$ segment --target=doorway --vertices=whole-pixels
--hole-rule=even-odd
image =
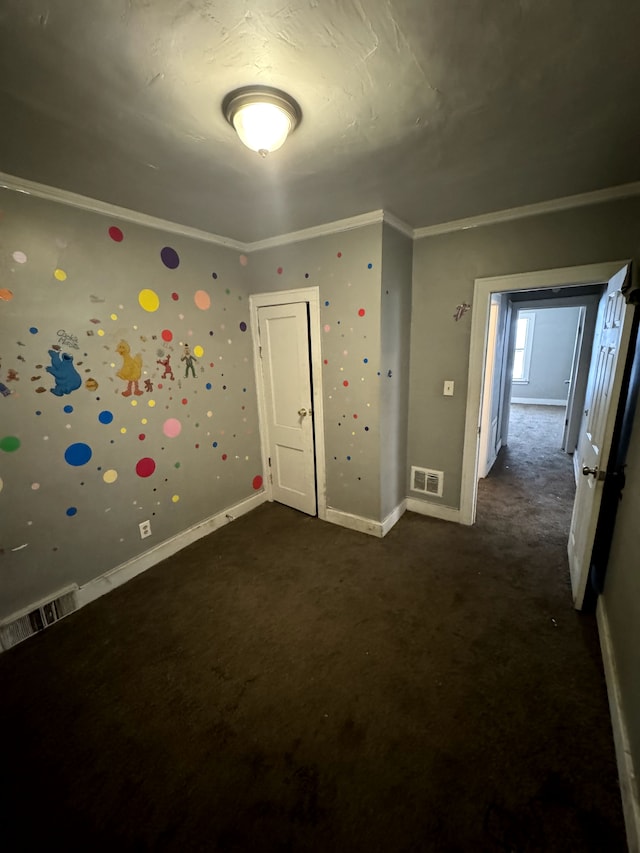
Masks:
[[[593,442],[601,454],[600,466],[580,463],[581,474],[574,504],[568,546],[574,604],[579,610],[583,603],[589,566],[589,556],[593,545],[608,457],[612,444],[633,321],[633,309],[626,305],[621,290],[625,290],[630,274],[630,261],[616,262],[475,280],[472,322],[461,498],[461,521],[473,525],[476,516],[478,456],[483,380],[485,369],[490,300],[493,293],[523,292],[530,290],[551,292],[555,289],[580,285],[608,285],[599,303],[594,354],[588,381],[594,383],[586,395],[591,402],[581,421],[581,434],[578,444],[581,459],[588,459],[588,449],[593,440],[590,431],[597,438]],[[579,538],[574,534],[577,530],[582,531]]]
[[[326,520],[326,482],[320,329],[319,287],[250,295],[250,310],[264,483],[267,498]]]

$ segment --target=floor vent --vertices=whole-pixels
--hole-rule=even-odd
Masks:
[[[77,609],[77,585],[63,591],[54,599],[43,602],[28,611],[13,616],[8,620],[0,623],[0,643],[3,649],[7,650],[33,635],[43,630]]]
[[[443,488],[444,472],[412,466],[411,471],[411,490],[436,497],[442,497],[443,493]]]

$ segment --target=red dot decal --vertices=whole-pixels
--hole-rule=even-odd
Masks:
[[[324,359],[324,364],[327,365],[328,363],[328,359]]]
[[[173,335],[171,331],[167,329],[164,329],[161,334],[162,339],[166,342],[170,342],[173,338]]]
[[[277,268],[277,273],[280,274],[282,274],[283,270],[282,266]]]
[[[171,295],[172,300],[177,301],[178,301],[179,297],[178,293],[174,292]]]
[[[144,433],[140,433],[138,437],[141,441],[145,440],[146,436]]]
[[[342,252],[339,251],[337,254],[337,257],[340,258],[342,257]]]
[[[155,461],[149,457],[141,458],[136,465],[136,472],[139,477],[145,478],[150,476],[155,472],[156,465]]]
[[[118,242],[122,242],[124,235],[121,229],[115,226],[111,226],[108,230],[109,235],[113,241]]]
[[[258,475],[253,478],[252,485],[254,490],[258,490],[262,487],[263,481],[263,480],[262,476]]]
[[[181,403],[183,404],[181,405],[186,405],[188,401],[187,402],[187,398],[182,398]]]
[[[226,461],[227,457],[227,454],[225,453],[221,455],[223,456],[221,457],[223,461]]]
[[[361,317],[365,316],[365,310],[366,309],[362,308],[360,310],[359,308],[358,315]]]
[[[349,385],[348,379],[343,381],[343,386],[346,387],[350,386]]]
[[[358,416],[355,412],[353,415],[354,420],[355,419],[359,418],[358,417]]]

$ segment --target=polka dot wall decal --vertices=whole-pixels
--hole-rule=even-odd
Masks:
[[[177,503],[180,499],[179,495],[175,494],[174,494],[171,499],[173,503]]]
[[[194,296],[194,300],[196,307],[202,310],[206,310],[210,308],[211,303],[211,299],[209,295],[206,291],[202,290],[197,290]]]
[[[133,407],[137,406],[138,402],[138,401],[134,399],[130,401],[130,402]]]
[[[35,491],[39,490],[40,486],[40,483],[36,482],[35,482],[31,484],[31,489]]]
[[[226,461],[227,459],[228,458],[226,453],[223,453],[221,457],[223,461]]]
[[[279,275],[283,273],[283,269],[282,267],[278,267],[277,270],[277,272]]]
[[[155,400],[151,399],[149,400],[148,401],[148,406],[152,408],[156,406]]]
[[[113,312],[110,316],[110,318],[112,321],[116,321],[118,319],[118,315],[114,313]]]
[[[211,390],[212,386],[212,384],[208,382],[205,387],[206,387],[207,390]]]
[[[173,335],[171,331],[167,329],[164,329],[161,334],[162,339],[166,342],[170,342],[173,338]]]
[[[176,269],[179,265],[180,261],[178,253],[172,247],[166,246],[160,251],[161,260],[166,267],[170,269]]]
[[[59,268],[57,268],[54,272],[54,276],[58,281],[62,282],[66,280],[67,278],[67,273],[63,270]]]
[[[216,272],[212,272],[212,278],[217,280],[218,276]]]
[[[368,263],[367,266],[368,269],[372,269],[373,265],[372,263]]]
[[[112,412],[108,410],[104,410],[99,413],[98,418],[99,422],[105,425],[109,424],[113,421],[114,417]]]
[[[150,289],[142,289],[138,295],[138,300],[141,307],[146,311],[151,313],[156,311],[158,309],[160,302],[159,298],[156,292]]]
[[[33,326],[29,328],[29,332],[34,335],[38,333],[38,328]]]
[[[97,332],[98,336],[102,337],[103,336],[105,335],[105,331],[103,329],[99,329]]]
[[[204,350],[202,346],[198,345],[195,345],[193,349],[193,353],[197,358],[201,358],[204,354]]]
[[[127,430],[127,428],[126,427],[122,427],[120,430],[121,434],[126,434]]]
[[[366,313],[364,308],[360,308],[358,311],[358,316],[361,317],[365,316],[365,312]]]
[[[21,446],[21,442],[19,438],[15,436],[6,436],[0,439],[0,450],[3,450],[5,452],[13,452],[17,450]]]
[[[174,292],[171,295],[171,297],[173,301],[177,301],[179,300],[179,296],[178,293]]]
[[[188,398],[182,398],[181,402],[183,406],[184,405],[187,405],[188,400],[186,399]]]
[[[86,443],[73,443],[66,448],[64,455],[65,460],[70,466],[78,467],[88,463],[92,456],[92,450]]]
[[[247,330],[247,326],[246,322],[242,321],[239,325],[240,330],[243,332],[244,332]]]
[[[329,332],[331,328],[329,324],[325,324],[324,328],[324,332],[327,333]]]
[[[156,463],[151,457],[145,457],[140,459],[136,465],[136,472],[139,477],[144,478],[151,476],[154,472],[156,468]]]
[[[11,290],[4,288],[0,288],[0,301],[10,301],[13,297],[13,293]]]
[[[118,477],[118,472],[114,469],[109,469],[104,472],[103,477],[103,481],[107,484],[111,484],[115,482]]]
[[[26,263],[27,257],[25,253],[18,250],[13,252],[12,256],[14,261],[20,264]]]
[[[343,386],[346,387],[350,386],[349,385],[348,379],[343,381]]]
[[[340,258],[342,257],[342,252],[340,251],[338,252],[337,253],[337,257]]]
[[[146,425],[148,422],[147,418],[142,418],[141,420],[141,424]]]
[[[253,490],[257,490],[261,488],[263,484],[263,480],[262,476],[258,475],[256,475],[253,479],[252,484]]]
[[[367,364],[369,360],[369,359],[365,357],[363,360],[363,363]]]
[[[108,229],[108,233],[111,239],[116,242],[120,242],[124,239],[124,234],[120,228],[116,226],[112,226]]]
[[[71,405],[65,405],[63,409],[64,412],[68,414],[73,412],[73,406]]]
[[[181,423],[178,419],[174,418],[168,418],[163,425],[163,432],[167,437],[171,438],[175,438],[180,434],[182,427]]]
[[[78,511],[76,507],[70,507],[66,509],[66,514],[68,517],[72,517],[76,515]]]
[[[240,265],[245,266],[247,266],[248,262],[248,258],[244,255],[240,255],[239,257],[239,261]]]

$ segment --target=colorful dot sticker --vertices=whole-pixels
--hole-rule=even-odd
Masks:
[[[142,289],[138,295],[138,300],[141,307],[148,312],[154,312],[158,309],[160,302],[159,298],[156,292],[150,289]]]
[[[202,290],[198,290],[194,295],[194,300],[196,307],[202,310],[206,310],[210,308],[211,303],[211,299],[209,295],[206,291]]]
[[[176,494],[174,494],[171,499],[173,503],[176,503],[180,500],[180,496]]]
[[[363,317],[365,316],[365,312],[366,313],[364,308],[360,308],[358,311],[358,316]]]
[[[248,262],[248,259],[246,255],[240,255],[239,258],[239,262],[241,266],[247,266]]]
[[[170,269],[176,269],[179,265],[180,261],[178,253],[172,247],[166,246],[160,251],[161,260],[166,267]]]
[[[163,432],[166,436],[170,438],[174,438],[178,436],[182,429],[181,423],[178,419],[174,418],[169,418],[164,422],[163,427]]]
[[[72,517],[76,515],[78,510],[77,509],[77,508],[72,506],[72,507],[67,508],[66,513],[67,517]]]
[[[70,465],[75,467],[82,466],[88,463],[92,456],[92,451],[88,444],[82,443],[73,443],[65,450],[64,457],[66,462]]]
[[[34,335],[38,333],[38,328],[33,326],[29,328],[29,332]]]
[[[67,278],[67,273],[63,270],[59,268],[57,268],[54,272],[54,276],[58,281],[62,282],[66,280]]]
[[[150,476],[154,473],[156,466],[155,461],[149,457],[144,457],[137,462],[135,471],[140,478],[146,478]]]
[[[98,418],[99,422],[105,425],[109,424],[113,421],[114,417],[112,411],[104,410],[99,413]]]
[[[117,471],[114,469],[109,469],[104,472],[103,477],[103,481],[107,484],[111,484],[117,481],[118,475]]]
[[[23,264],[27,262],[27,255],[23,252],[18,250],[13,252],[12,256],[14,261],[18,263]]]
[[[21,446],[21,442],[19,438],[15,436],[6,436],[0,439],[0,449],[6,452],[13,452],[17,450]]]
[[[161,334],[162,339],[166,342],[168,342],[172,341],[173,337],[173,335],[171,331],[167,329],[164,329]]]
[[[246,322],[242,321],[239,325],[240,330],[243,332],[244,332],[247,330],[247,326]]]
[[[120,242],[124,239],[124,234],[120,228],[116,226],[112,226],[108,229],[108,233],[111,239],[116,242]]]
[[[4,288],[0,288],[0,300],[5,301],[10,301],[13,297],[13,293],[11,290]]]
[[[257,475],[253,478],[252,485],[252,486],[254,490],[258,490],[262,487],[263,483],[263,479],[261,475]]]

